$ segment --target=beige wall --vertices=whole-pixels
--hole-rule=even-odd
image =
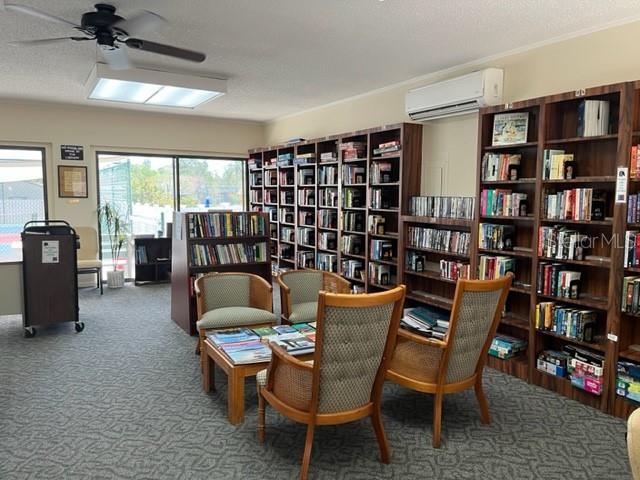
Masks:
[[[504,97],[508,102],[572,90],[579,88],[640,79],[640,36],[640,22],[634,22],[530,50],[476,63],[456,70],[438,74],[399,86],[267,123],[265,130],[266,144],[273,145],[294,137],[311,138],[396,122],[410,121],[404,112],[404,94],[409,89],[489,66],[503,68],[505,72]],[[468,115],[426,123],[424,133],[422,192],[431,194],[473,195],[476,164],[477,115]],[[443,180],[440,189],[439,176],[440,172]]]
[[[259,123],[220,120],[197,117],[139,112],[118,109],[29,103],[0,103],[0,143],[32,145],[45,147],[47,155],[47,177],[50,218],[63,219],[75,225],[96,225],[96,173],[95,152],[101,150],[164,153],[183,153],[234,156],[244,156],[249,148],[260,145],[263,141],[263,125]],[[61,164],[88,166],[88,198],[79,200],[59,199],[57,189],[57,167]],[[60,161],[60,144],[75,144],[85,146],[84,161]]]

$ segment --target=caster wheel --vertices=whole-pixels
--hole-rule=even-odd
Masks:
[[[32,327],[31,328],[25,329],[24,334],[26,338],[33,338],[36,334],[36,329]]]
[[[75,323],[75,329],[77,333],[79,333],[83,331],[85,326],[83,322],[79,322]]]

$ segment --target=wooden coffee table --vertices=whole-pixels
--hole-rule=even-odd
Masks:
[[[214,363],[218,365],[227,375],[228,379],[228,396],[227,400],[228,408],[228,419],[231,424],[241,424],[244,420],[244,390],[246,377],[254,376],[260,371],[268,367],[269,362],[266,362],[236,365],[226,356],[222,350],[217,347],[207,338],[204,343],[204,352],[200,353],[206,355],[203,372],[203,388],[206,393],[215,389]]]

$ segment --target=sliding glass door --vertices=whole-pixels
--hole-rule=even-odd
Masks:
[[[174,210],[200,210],[205,209],[228,210],[243,210],[245,206],[244,162],[240,160],[178,156],[162,156],[113,153],[98,153],[99,205],[110,203],[124,218],[127,231],[126,245],[117,261],[117,268],[124,270],[126,278],[134,278],[134,237],[139,236],[163,237],[168,235],[167,229]],[[109,267],[114,264],[110,256],[110,243],[105,226],[101,224],[101,233],[103,262]]]

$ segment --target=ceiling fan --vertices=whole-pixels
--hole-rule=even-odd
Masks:
[[[126,19],[116,14],[116,8],[112,5],[101,3],[95,4],[95,11],[88,12],[83,14],[79,24],[67,20],[47,13],[29,6],[10,3],[0,0],[0,11],[7,10],[23,13],[38,18],[70,27],[80,32],[83,36],[70,36],[66,37],[10,42],[14,46],[34,46],[43,45],[71,40],[76,41],[95,40],[106,62],[114,69],[120,70],[130,68],[130,62],[125,47],[168,56],[194,62],[203,62],[207,57],[203,53],[132,37],[131,34],[138,34],[154,30],[164,25],[167,21],[164,17],[152,12],[144,10],[138,12]]]

